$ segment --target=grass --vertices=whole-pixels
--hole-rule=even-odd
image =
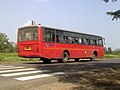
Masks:
[[[105,60],[107,58],[120,58],[120,54],[105,54],[104,56]]]
[[[18,57],[18,54],[16,53],[0,53],[0,64],[14,64],[21,63],[32,62],[30,61],[34,62],[39,61],[39,59],[35,59],[25,58]],[[105,54],[104,57],[104,59],[113,58],[120,58],[120,54],[114,55],[116,54]]]
[[[39,61],[39,59],[35,59],[25,58],[18,57],[18,54],[16,53],[0,53],[0,64],[15,64],[20,63],[33,62]]]

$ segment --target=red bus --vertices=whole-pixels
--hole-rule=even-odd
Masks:
[[[102,58],[104,55],[104,48],[103,44],[104,38],[100,36],[88,34],[83,33],[75,32],[64,30],[48,27],[40,25],[31,25],[29,26],[25,26],[18,29],[18,55],[19,57],[30,58],[41,58],[44,63],[50,63],[52,59],[53,60],[58,60],[59,62],[63,62],[65,63],[69,61],[67,60],[74,59],[76,60],[74,61],[79,61],[79,59],[87,59],[94,60],[97,58]]]

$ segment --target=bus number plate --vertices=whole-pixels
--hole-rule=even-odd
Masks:
[[[31,47],[27,46],[23,49],[26,50],[31,50]]]

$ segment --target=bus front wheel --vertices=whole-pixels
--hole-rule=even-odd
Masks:
[[[90,61],[94,61],[96,58],[96,54],[93,54],[91,58],[90,57]]]
[[[67,63],[69,59],[70,58],[68,53],[66,52],[64,52],[62,57],[62,61],[63,63]]]

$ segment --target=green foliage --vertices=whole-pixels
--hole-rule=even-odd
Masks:
[[[17,52],[17,45],[13,42],[9,42],[9,39],[5,33],[0,33],[0,53],[12,53]]]
[[[5,64],[12,64],[23,63],[27,63],[32,61],[33,62],[39,61],[39,58],[35,59],[37,58],[32,59],[28,58],[24,58],[18,57],[18,54],[16,53],[0,53],[0,63]]]
[[[112,50],[112,48],[110,47],[106,48],[105,46],[104,50],[105,54],[114,54],[114,55],[116,54],[120,54],[120,49]]]
[[[0,56],[0,61],[1,61],[5,58],[3,56]]]
[[[110,1],[110,0],[101,0],[107,3]],[[118,1],[116,0],[111,0],[113,2]]]
[[[109,46],[108,48],[103,49],[105,50],[105,53],[104,58],[120,58],[120,49],[112,50],[111,46],[110,48]]]
[[[120,19],[120,10],[116,10],[118,11],[111,12],[107,12],[107,14],[113,16],[112,20],[117,19],[115,20]]]
[[[117,55],[113,54],[106,54],[105,53],[104,58],[120,58],[120,54],[115,54]]]
[[[105,54],[112,54],[113,52],[111,47],[106,48],[106,46],[104,50]]]
[[[115,54],[119,54],[120,56],[120,49],[115,49],[117,50],[113,50],[112,53]]]
[[[116,10],[118,11],[110,12],[108,12],[105,14],[113,16],[112,20],[117,19],[115,20],[120,19],[120,10]],[[101,0],[107,3],[110,1],[110,0]],[[113,2],[119,1],[117,0],[111,0]]]

